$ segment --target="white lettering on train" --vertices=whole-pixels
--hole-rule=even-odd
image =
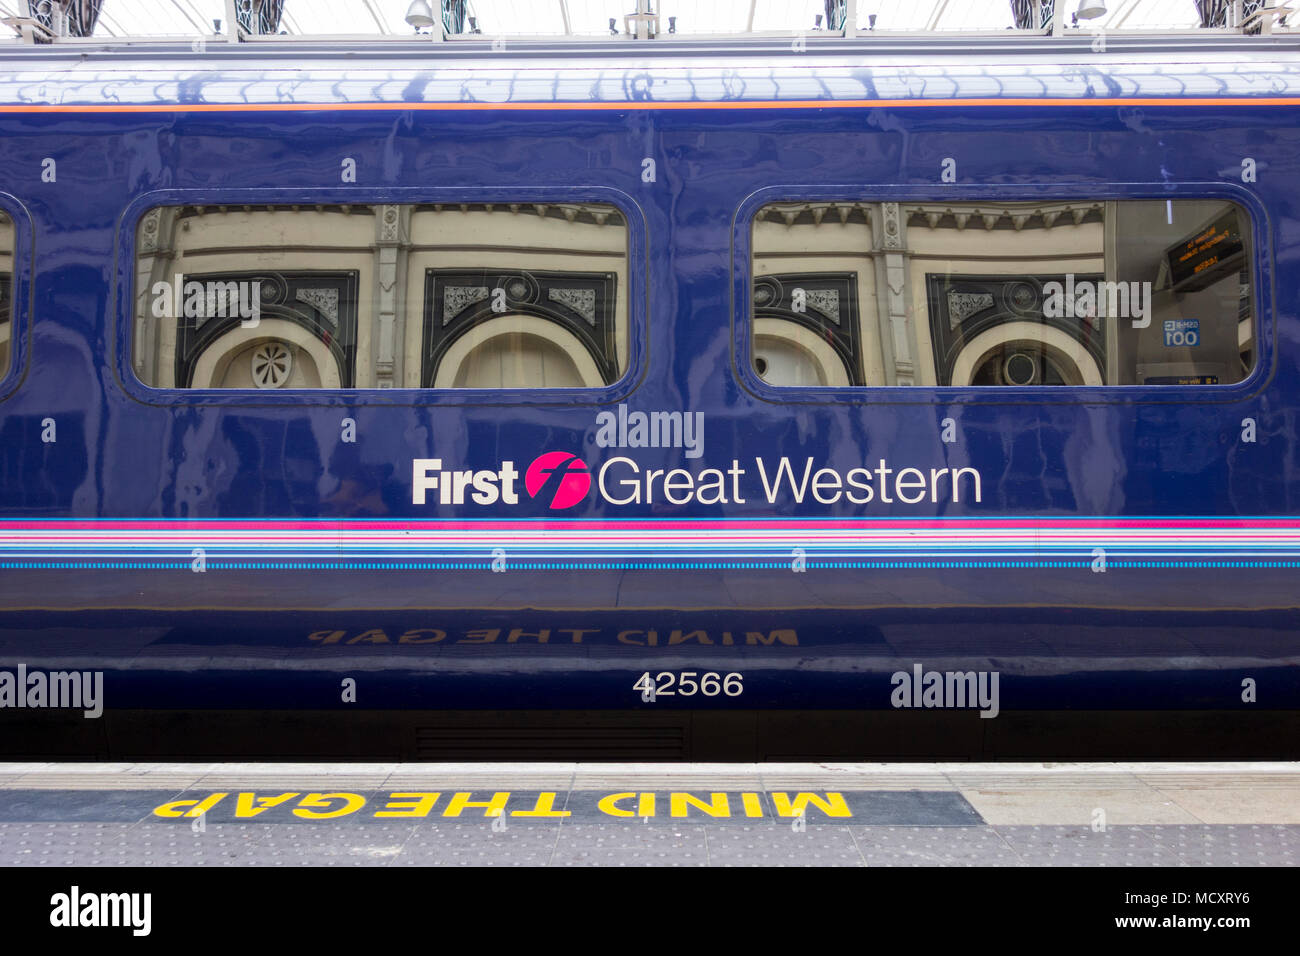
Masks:
[[[414,459],[413,464],[413,503],[419,505],[426,504],[426,493],[437,488],[439,504],[464,505],[467,491],[474,502],[481,505],[491,505],[498,501],[510,505],[519,503],[514,481],[520,476],[512,461],[504,461],[497,470],[442,470],[442,459]]]
[[[774,466],[760,458],[755,459],[759,490],[768,505],[788,500],[801,505],[807,500],[823,505],[849,504],[918,505],[925,503],[982,503],[982,483],[979,471],[972,467],[894,468],[882,457],[874,467],[861,466],[843,470],[820,466],[810,456],[797,466],[784,456]],[[696,472],[683,468],[645,468],[629,457],[617,456],[604,461],[596,470],[594,486],[601,501],[614,506],[656,504],[691,505],[746,504],[755,482],[737,459],[725,468],[709,467]],[[513,461],[503,461],[498,469],[444,469],[442,459],[414,459],[411,498],[415,505],[519,504],[516,480],[521,476]],[[579,484],[573,503],[586,497],[586,466],[575,458]],[[436,502],[430,502],[429,492],[437,490]]]
[[[836,504],[843,498],[854,504],[866,504],[876,499],[883,503],[917,504],[927,500],[931,503],[939,502],[945,479],[947,484],[943,500],[960,503],[961,478],[968,475],[976,504],[983,499],[979,472],[973,468],[932,468],[927,470],[909,467],[894,471],[882,457],[875,469],[860,467],[851,469],[843,475],[834,469],[824,468],[813,471],[814,459],[806,458],[801,475],[797,478],[789,459],[782,457],[770,479],[762,459],[755,459],[768,503],[775,503],[779,496],[783,481],[795,503],[802,503],[810,490],[814,499],[821,504]],[[873,474],[877,480],[873,489]]]

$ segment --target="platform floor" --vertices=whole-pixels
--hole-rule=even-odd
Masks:
[[[1099,866],[1284,866],[1300,864],[1300,763],[1168,764],[633,764],[156,764],[0,763],[0,865],[86,866],[193,865],[214,866],[592,865]]]

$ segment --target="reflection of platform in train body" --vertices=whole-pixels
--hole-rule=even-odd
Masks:
[[[738,764],[653,765],[609,764],[40,764],[0,763],[0,865],[628,865],[802,865],[1274,866],[1300,863],[1300,764]]]

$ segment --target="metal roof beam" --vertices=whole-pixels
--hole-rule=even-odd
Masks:
[[[365,6],[378,26],[380,34],[387,35],[391,34],[386,21],[375,7],[375,0],[364,0]]]
[[[189,0],[171,0],[172,4],[189,23],[194,26],[197,32],[202,36],[208,35],[212,25],[204,21],[202,16],[193,6]]]
[[[926,25],[926,30],[934,30],[938,29],[939,22],[945,13],[950,0],[938,0]]]

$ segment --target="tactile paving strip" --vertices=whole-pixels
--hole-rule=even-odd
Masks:
[[[732,826],[547,823],[494,830],[488,821],[472,823],[348,824],[316,829],[293,824],[211,823],[201,832],[169,823],[0,823],[0,866],[568,866],[1020,866],[1289,866],[1300,862],[1300,826],[1118,826],[1099,833],[1084,827],[921,827],[810,825],[801,830],[779,823]]]
[[[0,865],[130,866],[135,865],[270,866],[702,866],[1294,866],[1300,863],[1300,826],[1295,801],[1300,765],[780,765],[395,765],[116,765],[0,764]],[[206,799],[221,795],[201,821],[154,814],[163,804]],[[382,810],[412,806],[411,796],[435,794],[439,800],[414,813],[383,815]],[[506,800],[504,818],[487,809],[494,797]],[[464,806],[448,807],[456,793]]]

